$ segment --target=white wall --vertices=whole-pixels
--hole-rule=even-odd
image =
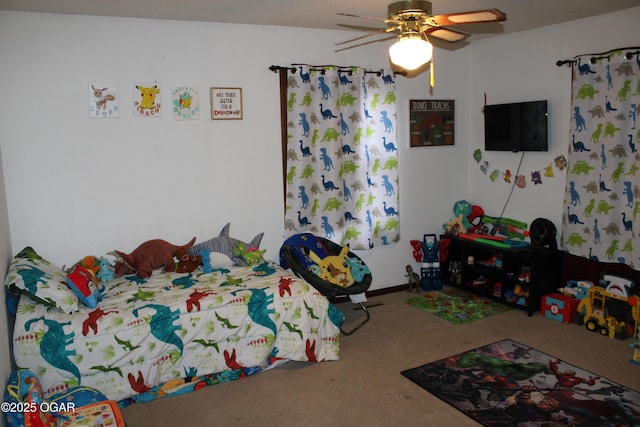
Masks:
[[[538,30],[523,32],[474,42],[470,50],[470,100],[472,107],[468,131],[470,144],[468,157],[470,198],[473,202],[482,206],[488,214],[498,216],[507,200],[511,187],[500,178],[494,183],[481,172],[478,164],[472,159],[471,154],[474,149],[483,147],[483,117],[481,111],[483,95],[486,91],[488,104],[494,104],[545,99],[549,101],[549,133],[550,151],[546,153],[526,153],[520,170],[527,178],[526,189],[515,188],[503,216],[529,222],[538,217],[546,217],[555,223],[560,238],[566,173],[554,168],[555,178],[542,177],[542,184],[536,185],[531,182],[531,172],[537,170],[543,171],[558,155],[567,154],[570,139],[571,113],[571,70],[568,66],[559,67],[555,65],[557,60],[571,59],[575,56],[640,45],[640,6],[619,12],[600,16],[596,18],[575,21]],[[521,157],[521,153],[482,152],[493,168],[515,172]]]
[[[5,194],[2,166],[2,158],[0,149],[0,270],[3,278],[8,270],[8,266],[12,256],[11,243],[10,244],[11,236],[9,225],[7,206]],[[5,287],[1,285],[0,296],[0,344],[0,377],[0,384],[4,385],[11,371],[11,359],[10,352],[11,348],[10,344],[11,342],[10,331],[6,321],[8,319],[5,301]],[[0,419],[0,425],[6,425],[5,417],[3,413]]]
[[[373,68],[388,67],[387,50],[390,41],[335,54],[335,43],[355,36],[352,32],[185,22],[0,12],[0,55],[5,66],[0,67],[0,93],[7,102],[0,103],[0,144],[4,154],[5,174],[13,248],[18,251],[28,244],[54,263],[69,265],[85,255],[102,255],[113,249],[129,251],[148,239],[161,238],[180,245],[195,236],[203,240],[217,234],[225,223],[231,221],[231,235],[246,241],[265,230],[263,245],[269,258],[276,259],[284,235],[277,75],[267,70],[270,65],[288,65],[294,62],[317,64],[358,65]],[[401,196],[400,206],[402,243],[362,254],[373,272],[373,289],[406,283],[403,266],[412,260],[409,239],[421,238],[423,233],[438,233],[455,200],[467,197],[465,125],[467,121],[467,50],[455,52],[436,51],[436,89],[432,97],[428,89],[428,73],[412,78],[397,77]],[[453,147],[408,149],[408,99],[455,99],[459,107],[457,118],[462,135]],[[167,108],[160,118],[147,119],[131,117],[132,81],[160,81],[167,105],[170,86],[199,85],[203,114],[200,121],[174,122]],[[210,121],[208,87],[243,87],[244,120],[238,121]],[[119,119],[89,119],[87,88],[89,81],[118,82],[120,115]]]

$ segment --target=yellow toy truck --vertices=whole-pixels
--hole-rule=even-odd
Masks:
[[[633,282],[615,276],[605,275],[600,282],[601,286],[592,286],[584,285],[588,288],[578,290],[579,303],[573,321],[579,325],[585,325],[588,330],[599,333],[604,336],[617,339],[626,339],[632,336],[637,336],[640,319],[640,296],[631,294],[631,289]]]

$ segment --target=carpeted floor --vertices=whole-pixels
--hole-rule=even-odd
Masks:
[[[549,425],[595,426],[606,427],[640,425],[640,393],[554,357],[510,339],[506,339],[401,372],[405,377],[485,426],[500,427],[557,422]]]
[[[456,324],[462,324],[487,317],[496,314],[511,310],[509,306],[495,302],[489,299],[460,290],[451,288],[440,291],[431,291],[424,294],[412,297],[404,300],[407,304],[442,318]]]

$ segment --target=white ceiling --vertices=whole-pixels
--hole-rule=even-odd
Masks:
[[[374,20],[352,18],[336,15],[339,12],[386,18],[389,0],[0,0],[0,10],[122,17],[199,21],[328,29],[359,30],[355,27],[385,28],[385,24]],[[460,25],[455,28],[472,34],[474,39],[541,27],[616,11],[640,5],[640,0],[432,0],[432,14],[440,14],[496,8],[507,14],[507,22],[501,23]]]

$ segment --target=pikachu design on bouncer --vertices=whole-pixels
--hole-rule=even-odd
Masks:
[[[322,259],[310,249],[308,256],[311,260],[319,266],[321,270],[318,276],[324,280],[342,287],[348,287],[354,284],[355,281],[351,271],[351,267],[347,261],[347,255],[349,252],[349,246],[345,245],[338,255],[329,255]]]

